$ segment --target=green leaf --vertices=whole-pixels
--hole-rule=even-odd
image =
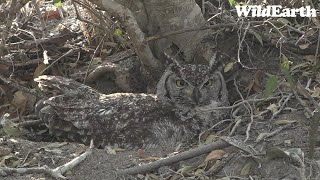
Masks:
[[[290,69],[290,65],[293,63],[290,61],[289,60],[283,53],[282,55],[282,59],[281,68],[282,70],[286,70],[289,71]]]
[[[61,0],[53,0],[53,4],[57,7],[62,7],[62,3]]]
[[[122,36],[123,35],[123,31],[121,29],[117,28],[116,30],[115,28],[114,34],[118,36]]]
[[[262,45],[263,45],[263,41],[261,36],[257,33],[253,31],[253,34],[260,43]]]
[[[273,90],[277,87],[278,83],[278,79],[277,76],[271,75],[273,76],[271,76],[267,79],[265,91],[265,96],[268,97],[272,95]]]
[[[290,85],[292,89],[295,85],[295,81],[293,76],[291,75],[290,70],[290,66],[292,63],[283,53],[282,56],[281,70],[284,72],[285,78]]]
[[[235,0],[229,0],[229,3],[231,7],[234,7],[236,3]]]

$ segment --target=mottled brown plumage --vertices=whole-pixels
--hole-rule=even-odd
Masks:
[[[106,95],[100,93],[89,87],[66,78],[50,76],[40,76],[36,80],[43,89],[55,89],[60,95],[55,96],[37,104],[36,110],[39,114],[40,118],[44,120],[51,133],[58,137],[62,137],[87,144],[93,139],[96,146],[117,145],[124,147],[137,147],[141,148],[164,147],[174,147],[179,144],[187,141],[198,135],[202,131],[210,127],[221,120],[226,113],[225,111],[215,110],[206,113],[200,110],[205,107],[215,107],[228,105],[227,92],[222,75],[212,67],[204,65],[193,65],[189,64],[183,65],[172,64],[165,72],[158,84],[156,95],[150,94],[118,93]]]

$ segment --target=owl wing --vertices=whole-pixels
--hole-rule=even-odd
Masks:
[[[95,113],[95,109],[97,108],[97,104],[94,103],[94,99],[88,100],[87,96],[83,94],[71,93],[61,95],[52,97],[44,101],[40,102],[37,106],[41,108],[38,113],[40,118],[44,121],[50,132],[51,133],[63,139],[70,139],[73,141],[82,142],[86,144],[90,143],[90,137],[93,131],[92,127],[90,123],[90,116]]]
[[[92,117],[92,126],[95,130],[93,133],[94,138],[101,146],[118,144],[117,145],[128,148],[139,147],[147,148],[163,146],[164,147],[174,147],[184,141],[189,140],[198,133],[198,123],[195,121],[182,121],[179,115],[176,114],[175,107],[169,105],[165,105],[160,102],[155,95],[149,94],[116,93],[114,94],[101,96],[99,102],[103,104],[100,107]]]
[[[164,106],[158,101],[154,95],[144,94],[118,93],[114,94],[106,95],[101,94],[98,98],[88,100],[83,94],[68,94],[52,97],[44,102],[47,106],[40,111],[40,117],[45,120],[50,132],[60,137],[66,137],[69,139],[87,144],[93,139],[96,146],[116,145],[127,148],[140,147],[147,148],[166,145],[173,147],[185,140],[196,134],[193,130],[192,123],[180,121],[172,107]]]

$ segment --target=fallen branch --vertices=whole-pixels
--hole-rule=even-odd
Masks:
[[[212,151],[213,150],[224,148],[228,146],[229,146],[229,144],[222,141],[218,141],[213,143],[196,148],[185,152],[183,152],[174,156],[163,159],[150,163],[130,168],[118,170],[116,174],[123,175],[130,175],[141,174],[154,170],[163,166],[169,165],[181,161],[195,157]]]
[[[92,154],[93,145],[90,145],[90,148],[87,149],[86,152],[77,157],[63,165],[58,167],[54,169],[52,169],[45,165],[41,167],[27,168],[10,168],[6,167],[0,168],[0,176],[7,176],[12,174],[17,173],[21,175],[26,174],[38,174],[43,173],[49,175],[54,178],[57,179],[66,179],[66,177],[62,175],[76,166],[81,162],[87,158],[88,156]]]
[[[40,119],[36,120],[33,120],[25,121],[18,123],[18,127],[26,127],[24,128],[28,127],[31,127],[40,125],[44,123],[44,121]]]

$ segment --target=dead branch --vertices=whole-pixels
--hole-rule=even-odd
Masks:
[[[84,153],[70,161],[65,164],[54,169],[52,169],[45,165],[46,166],[31,168],[10,168],[6,167],[0,168],[0,176],[6,176],[11,175],[15,173],[17,173],[21,175],[26,174],[38,174],[43,173],[49,175],[54,178],[57,179],[66,179],[66,177],[62,175],[76,166],[81,162],[87,158],[88,156],[92,154],[92,148],[93,150],[92,144]]]
[[[48,69],[61,59],[62,59],[67,56],[74,53],[79,51],[81,49],[70,49],[69,51],[65,53],[61,56],[55,60],[49,65],[39,73],[41,75]]]
[[[24,121],[20,123],[18,123],[18,127],[31,127],[43,124],[44,123],[43,120],[37,119],[39,120],[34,120]]]
[[[195,157],[209,152],[213,150],[224,148],[228,146],[229,146],[229,144],[221,141],[218,141],[213,143],[189,150],[168,158],[159,160],[154,162],[130,168],[118,170],[116,174],[123,175],[130,175],[141,174],[154,170],[163,166],[169,165],[181,161]]]

